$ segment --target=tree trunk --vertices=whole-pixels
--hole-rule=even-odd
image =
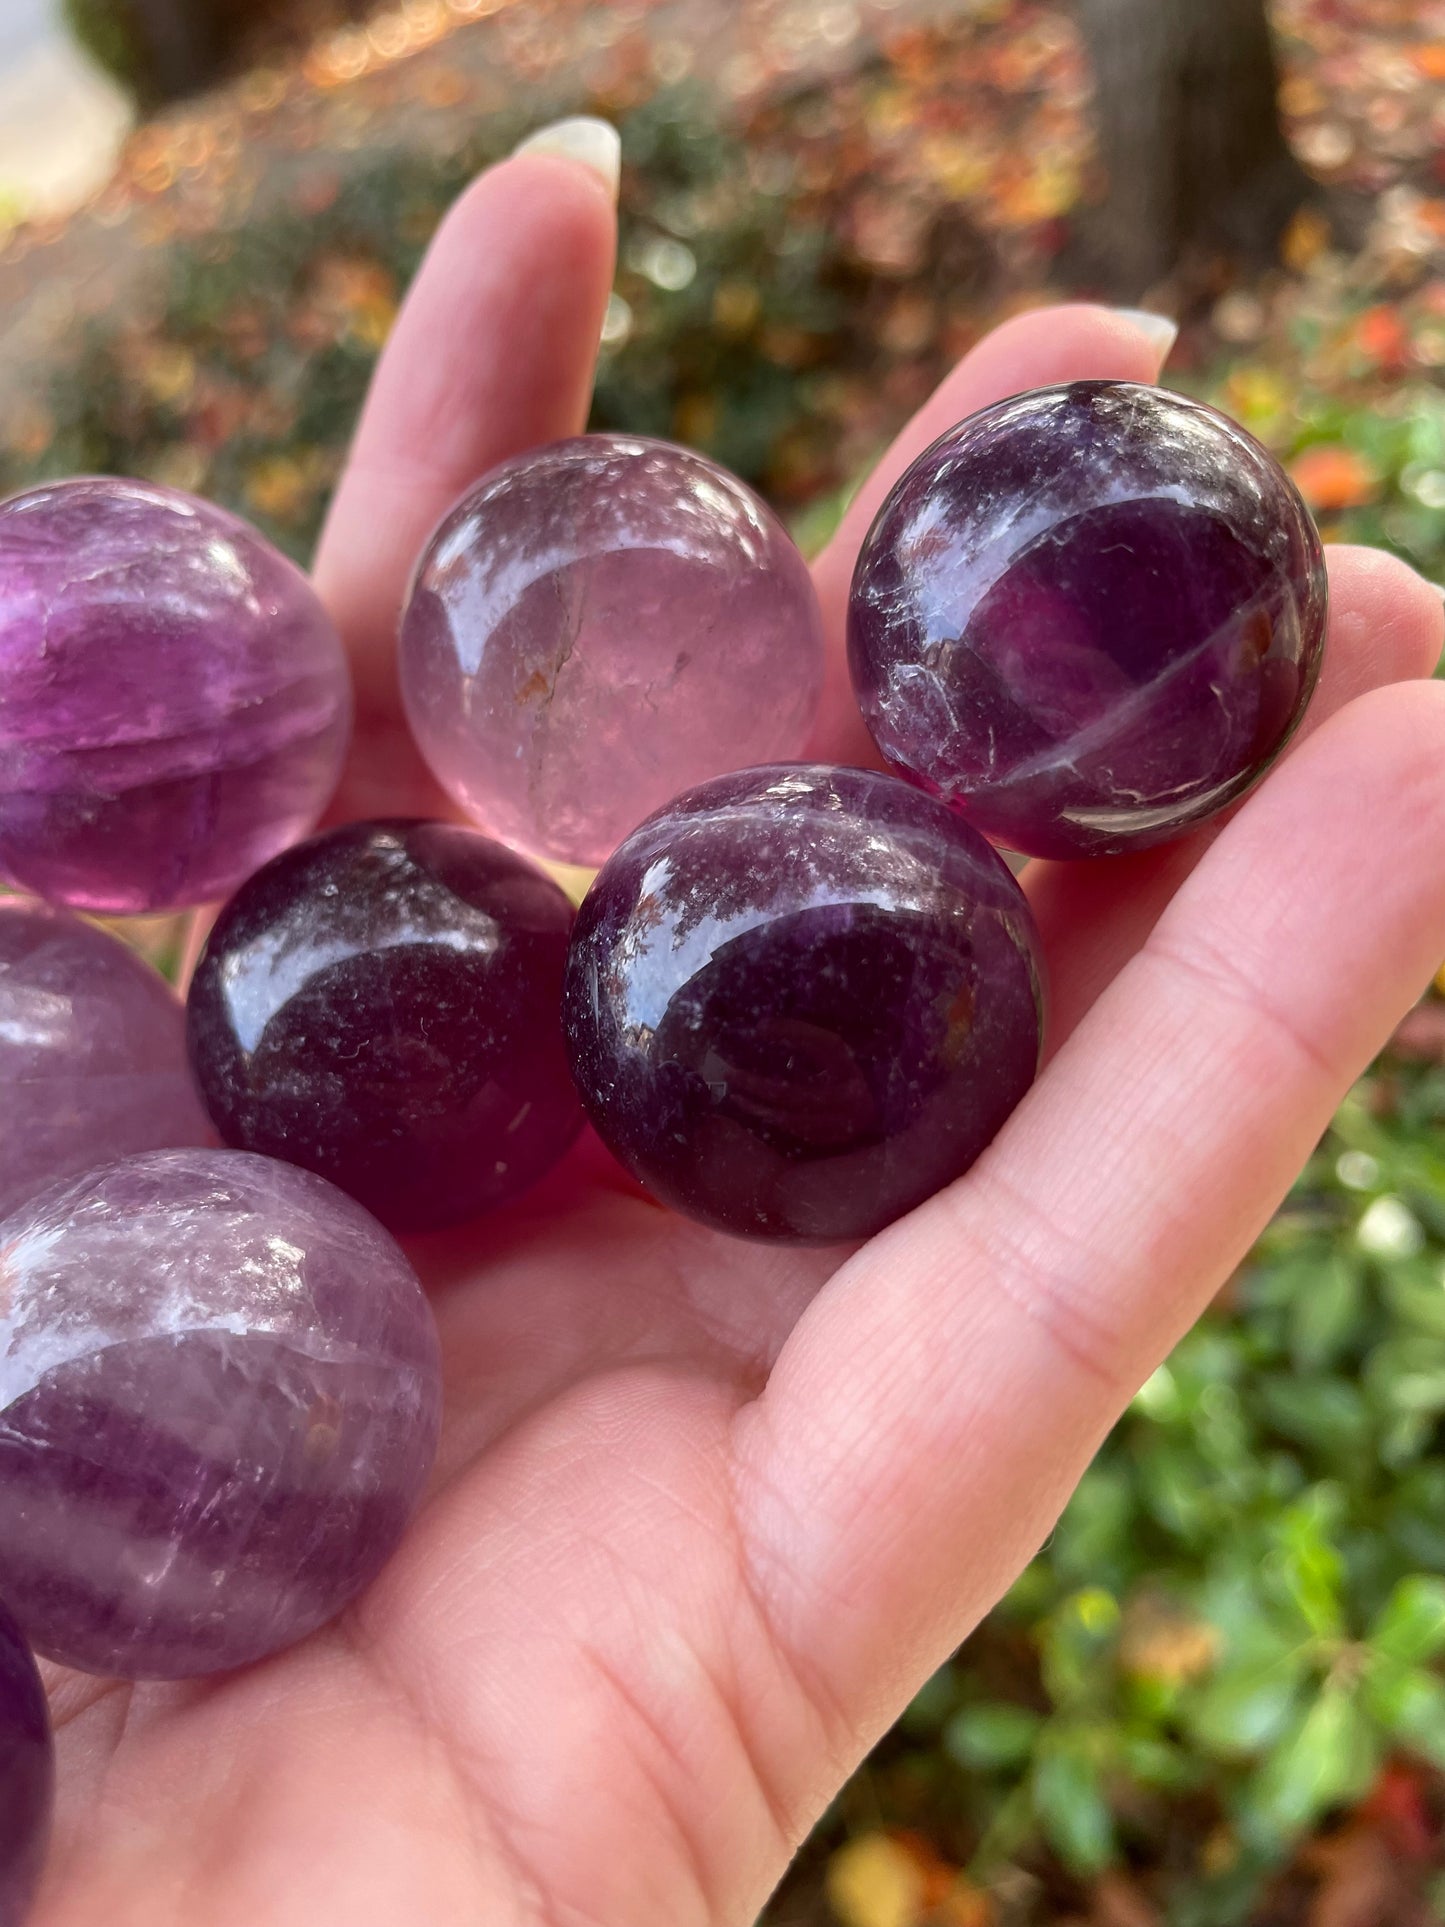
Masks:
[[[216,78],[220,54],[214,7],[194,0],[127,0],[128,10],[143,51],[147,72],[157,93],[164,99],[176,99],[201,89]]]
[[[1087,265],[1107,293],[1136,298],[1189,258],[1218,253],[1258,261],[1273,256],[1285,227],[1312,185],[1285,143],[1278,111],[1278,70],[1263,0],[1077,0],[1078,20],[1093,68],[1099,154],[1107,179],[1106,198],[1079,226]]]

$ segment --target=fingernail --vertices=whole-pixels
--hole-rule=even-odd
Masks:
[[[547,154],[566,159],[588,168],[602,180],[615,201],[619,190],[621,159],[621,142],[617,130],[606,120],[589,116],[577,116],[563,119],[538,129],[518,144],[515,154]]]
[[[1179,325],[1168,317],[1154,312],[1129,308],[1118,308],[1113,311],[1140,332],[1157,352],[1161,367],[1178,337]]]

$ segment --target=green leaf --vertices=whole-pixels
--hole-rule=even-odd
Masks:
[[[1353,1337],[1360,1320],[1363,1301],[1363,1277],[1361,1267],[1344,1252],[1336,1251],[1316,1270],[1300,1279],[1289,1308],[1289,1345],[1296,1371],[1310,1373],[1335,1360]]]
[[[1398,1265],[1385,1276],[1383,1294],[1390,1311],[1404,1324],[1438,1339],[1445,1338],[1445,1291],[1441,1290],[1438,1272],[1428,1264]]]
[[[1409,1331],[1389,1339],[1371,1352],[1364,1377],[1371,1395],[1385,1411],[1433,1418],[1445,1408],[1445,1343],[1439,1338]]]
[[[1399,1411],[1436,1417],[1445,1410],[1445,1365],[1428,1371],[1398,1374],[1391,1383],[1390,1390],[1392,1401]]]
[[[1383,1522],[1395,1549],[1404,1555],[1404,1563],[1412,1567],[1445,1572],[1445,1463],[1431,1458],[1395,1481],[1384,1499]]]
[[[1206,1577],[1193,1602],[1201,1617],[1217,1627],[1225,1643],[1225,1667],[1250,1664],[1260,1669],[1287,1659],[1300,1646],[1297,1634],[1281,1624],[1277,1609],[1268,1597],[1261,1566],[1269,1548],[1259,1534],[1237,1533],[1232,1541],[1217,1548]]]
[[[1211,1488],[1214,1471],[1197,1450],[1169,1441],[1157,1442],[1151,1439],[1137,1466],[1141,1499],[1158,1524],[1168,1533],[1188,1543],[1208,1536],[1215,1522],[1218,1506]]]
[[[1403,1664],[1414,1664],[1434,1657],[1445,1650],[1445,1579],[1416,1573],[1399,1581],[1368,1635],[1368,1643],[1376,1652]]]
[[[1435,1416],[1428,1412],[1402,1412],[1390,1420],[1380,1431],[1378,1437],[1378,1453],[1382,1465],[1392,1470],[1408,1467],[1418,1462],[1428,1449],[1436,1424]]]
[[[901,1728],[912,1737],[932,1739],[956,1706],[959,1695],[959,1673],[953,1662],[946,1662],[918,1691],[900,1719]]]
[[[1301,1252],[1292,1251],[1286,1256],[1269,1261],[1260,1252],[1246,1275],[1244,1286],[1245,1301],[1252,1313],[1264,1309],[1291,1312],[1294,1306],[1309,1295],[1311,1280],[1317,1278],[1329,1261],[1330,1247],[1321,1243]],[[1264,1235],[1266,1243],[1277,1230],[1277,1225]]]
[[[1338,1377],[1289,1378],[1281,1374],[1261,1378],[1257,1386],[1261,1410],[1274,1429],[1293,1441],[1336,1458],[1365,1448],[1370,1430],[1370,1414],[1359,1387]]]
[[[1199,1763],[1181,1748],[1164,1740],[1145,1735],[1126,1735],[1121,1742],[1121,1758],[1125,1771],[1138,1785],[1170,1791],[1179,1791],[1197,1784],[1200,1778]]]
[[[1033,1622],[1042,1616],[1057,1600],[1060,1589],[1046,1552],[1038,1556],[1022,1571],[994,1610],[995,1617],[1002,1623]]]
[[[1070,1869],[1084,1876],[1097,1874],[1114,1857],[1115,1845],[1113,1822],[1096,1762],[1083,1739],[1070,1739],[1045,1749],[1036,1760],[1030,1782],[1034,1808],[1043,1831]]]
[[[1131,1482],[1123,1470],[1095,1465],[1086,1473],[1059,1522],[1048,1552],[1057,1573],[1075,1583],[1104,1580],[1116,1584],[1137,1562],[1137,1546],[1131,1528],[1135,1507]]]
[[[1101,1587],[1087,1587],[1067,1596],[1045,1622],[1039,1636],[1041,1667],[1047,1693],[1056,1707],[1075,1707],[1096,1703],[1111,1694],[1113,1670],[1108,1660],[1117,1641],[1121,1616],[1117,1600]]]
[[[1344,1630],[1341,1593],[1344,1568],[1336,1540],[1344,1507],[1344,1493],[1338,1485],[1326,1482],[1315,1485],[1281,1515],[1275,1529],[1276,1549],[1268,1558],[1269,1575],[1312,1633],[1322,1637],[1340,1637]]]
[[[1246,1790],[1245,1821],[1254,1835],[1285,1844],[1331,1808],[1359,1798],[1372,1782],[1379,1763],[1379,1746],[1370,1722],[1352,1687],[1338,1682],[1326,1685],[1302,1721],[1267,1760]]]
[[[1255,1754],[1272,1745],[1290,1724],[1300,1705],[1303,1665],[1277,1662],[1263,1667],[1254,1666],[1223,1672],[1203,1686],[1185,1713],[1186,1723],[1197,1742],[1208,1752],[1226,1758]]]
[[[1028,1758],[1044,1721],[1038,1714],[1020,1706],[1002,1701],[968,1706],[949,1719],[942,1736],[943,1749],[960,1765],[973,1770],[994,1771],[1020,1768]]]
[[[1386,1663],[1372,1667],[1363,1687],[1366,1702],[1377,1721],[1392,1738],[1438,1766],[1445,1767],[1445,1680],[1421,1668]]]

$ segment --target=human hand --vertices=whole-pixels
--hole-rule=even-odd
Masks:
[[[1296,746],[1229,824],[1139,857],[1027,870],[1052,976],[1051,1062],[1030,1095],[971,1174],[854,1254],[729,1242],[645,1200],[590,1137],[520,1205],[459,1232],[412,1243],[437,1308],[446,1362],[447,1429],[429,1501],[379,1583],[336,1624],[267,1664],[211,1682],[137,1686],[56,1675],[62,1801],[39,1927],[744,1927],[845,1774],[1035,1551],[1112,1420],[1246,1252],[1340,1100],[1445,953],[1445,687],[1425,682],[1443,635],[1440,594],[1390,558],[1345,548],[1331,555],[1333,618],[1324,674]],[[354,654],[359,735],[342,802],[349,815],[445,810],[406,737],[394,694],[394,621],[412,559],[442,509],[494,461],[582,426],[613,258],[612,201],[596,176],[566,159],[529,154],[483,176],[446,222],[388,346],[318,559],[317,577]],[[1154,379],[1157,351],[1128,319],[1080,306],[1007,322],[969,356],[882,462],[816,571],[836,650],[818,755],[873,761],[847,689],[841,623],[854,551],[889,481],[940,429],[1004,393],[1069,378]]]

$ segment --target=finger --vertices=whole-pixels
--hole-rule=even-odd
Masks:
[[[816,734],[815,754],[827,760],[877,766],[880,758],[861,720],[848,676],[846,657],[846,609],[854,564],[862,541],[885,496],[910,463],[942,433],[970,414],[1004,397],[1035,387],[1089,378],[1154,383],[1173,336],[1172,325],[1159,317],[1140,318],[1130,313],[1084,303],[1033,310],[1002,323],[965,356],[898,436],[858,492],[834,537],[813,567],[831,646],[827,681]]]
[[[453,207],[436,235],[381,358],[316,557],[315,580],[348,645],[356,685],[358,744],[352,791],[379,789],[372,803],[387,807],[386,784],[417,765],[400,717],[395,668],[396,625],[412,567],[427,536],[451,504],[485,469],[529,446],[579,432],[585,424],[602,324],[613,275],[616,229],[613,189],[596,168],[552,154],[529,151],[485,172]]]
[[[997,1596],[1038,1545],[1110,1423],[1247,1252],[1348,1088],[1426,983],[1445,946],[1445,686],[1417,681],[1368,694],[1328,721],[1231,822],[973,1172],[861,1251],[822,1292],[783,1349],[764,1396],[738,1417],[742,1508],[756,1583],[780,1637],[860,1747]]]
[[[1218,821],[1167,847],[1100,863],[1029,863],[1023,879],[1039,924],[1049,968],[1050,1002],[1048,1049],[1057,1050],[1109,982],[1141,946],[1173,895],[1223,829]],[[1445,633],[1445,610],[1440,591],[1396,558],[1369,548],[1338,546],[1327,549],[1331,587],[1329,635],[1320,679],[1290,755],[1334,713],[1373,687],[1429,676],[1439,660]]]

